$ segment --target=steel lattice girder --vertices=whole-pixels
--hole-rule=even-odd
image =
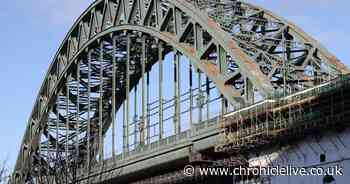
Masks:
[[[106,88],[98,82],[92,87],[86,83],[91,80],[90,76],[98,75],[99,71],[103,73],[102,66],[111,69],[110,55],[114,54],[111,47],[115,48],[119,46],[125,48],[128,37],[136,38],[145,35],[151,42],[155,42],[159,39],[189,58],[193,65],[204,73],[213,81],[218,89],[232,105],[249,103],[248,95],[254,88],[258,90],[262,96],[267,96],[281,88],[288,88],[294,90],[299,90],[311,86],[342,73],[348,73],[348,69],[314,40],[292,24],[264,9],[237,1],[192,1],[176,0],[172,1],[160,0],[136,0],[132,1],[118,0],[97,0],[84,13],[73,26],[56,55],[51,65],[41,88],[29,121],[15,168],[14,176],[21,182],[35,171],[30,171],[34,161],[41,162],[39,146],[49,150],[51,145],[57,145],[67,152],[73,149],[73,138],[78,136],[71,132],[70,122],[80,121],[81,117],[75,119],[71,117],[80,111],[94,111],[95,117],[104,117],[103,134],[109,126],[112,118],[110,109],[104,109],[108,104],[104,104],[103,100],[96,100],[90,99],[90,93],[100,93],[100,99],[111,98],[113,93],[110,88]],[[125,81],[125,71],[121,70],[117,72],[113,68],[113,74],[101,74],[99,81],[106,80],[114,84],[115,77],[119,79],[120,85]],[[55,137],[51,136],[49,128],[54,126],[63,131],[62,135]],[[96,139],[93,146],[85,151],[97,150],[101,141]],[[107,56],[109,61],[98,63],[98,54]],[[81,88],[81,92],[88,95],[82,95],[80,104],[76,94]],[[43,135],[47,138],[46,144],[40,144],[40,140]],[[80,127],[74,124],[83,132],[94,127]],[[149,60],[156,62],[159,58],[155,56],[150,56]],[[68,161],[70,155],[61,155],[62,159]],[[127,95],[117,91],[124,101]],[[119,108],[122,102],[119,98],[115,107]],[[248,90],[247,81],[255,87]],[[136,82],[141,75],[134,75]],[[124,56],[123,63],[127,61],[128,56]],[[64,109],[68,110],[66,114],[60,113]],[[157,52],[151,48],[147,48],[151,52]],[[85,126],[90,126],[90,122],[85,122]],[[49,116],[56,113],[55,119]],[[88,121],[99,121],[93,118]],[[74,88],[74,84],[79,86]]]

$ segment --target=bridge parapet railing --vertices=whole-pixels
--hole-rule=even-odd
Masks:
[[[204,134],[213,130],[217,130],[219,127],[219,121],[220,117],[216,117],[204,122],[193,124],[193,128],[183,131],[177,135],[172,135],[161,140],[153,142],[149,144],[139,146],[135,149],[129,152],[125,155],[121,154],[116,155],[114,159],[116,160],[115,164],[113,161],[113,156],[107,159],[102,163],[103,167],[113,167],[117,165],[123,164],[138,158],[148,156],[146,155],[151,155],[160,151],[168,149],[178,145],[189,143],[192,137],[200,136]],[[96,168],[101,168],[101,166],[97,166]]]

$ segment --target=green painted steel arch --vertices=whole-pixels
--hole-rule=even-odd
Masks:
[[[217,6],[205,1],[196,1],[176,0],[172,1],[154,0],[136,0],[132,1],[120,0],[97,0],[81,15],[72,27],[60,47],[49,69],[34,106],[21,147],[14,174],[21,181],[30,175],[31,163],[40,144],[40,137],[44,135],[49,112],[53,107],[59,92],[65,87],[64,83],[82,58],[86,58],[90,49],[96,48],[105,40],[110,41],[116,34],[123,31],[130,34],[134,31],[159,39],[173,47],[184,55],[213,81],[218,89],[232,105],[249,103],[248,95],[255,89],[259,91],[262,96],[268,96],[285,85],[292,90],[299,90],[306,86],[314,85],[325,80],[327,77],[332,78],[341,73],[346,73],[350,71],[315,40],[294,25],[264,9],[248,4],[237,1],[228,1]],[[241,81],[249,81],[254,87],[248,90],[246,86],[236,87]],[[286,68],[281,68],[287,60],[292,76],[284,76]],[[210,54],[216,54],[215,62],[210,61]],[[270,24],[275,24],[268,34],[266,30]],[[246,24],[249,30],[242,30],[242,25]],[[312,75],[305,75],[310,67]],[[302,84],[295,84],[296,80],[302,81]],[[287,59],[282,58],[285,54]],[[285,50],[279,48],[284,46]]]

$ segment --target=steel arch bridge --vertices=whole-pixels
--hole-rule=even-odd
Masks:
[[[49,68],[30,117],[22,143],[13,175],[13,183],[74,183],[107,161],[115,164],[131,161],[144,153],[159,149],[164,145],[175,146],[181,144],[183,140],[200,133],[200,129],[207,129],[218,121],[228,111],[236,110],[277,93],[284,94],[302,90],[349,72],[349,69],[315,40],[291,23],[265,9],[237,0],[96,0],[78,19],[65,38]]]

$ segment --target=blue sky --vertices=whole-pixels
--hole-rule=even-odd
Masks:
[[[26,124],[39,88],[50,63],[55,53],[68,30],[75,20],[92,1],[90,0],[14,0],[3,0],[0,9],[0,38],[1,42],[0,53],[0,61],[3,65],[0,69],[0,81],[1,85],[0,100],[2,104],[0,108],[0,160],[5,159],[9,159],[9,165],[12,167],[17,157],[17,152],[19,148]],[[343,0],[248,0],[246,1],[260,5],[284,17],[301,27],[308,33],[318,40],[341,60],[349,66],[350,64],[350,37],[345,33],[350,33],[350,25],[347,24],[350,13],[347,8],[350,3]]]

